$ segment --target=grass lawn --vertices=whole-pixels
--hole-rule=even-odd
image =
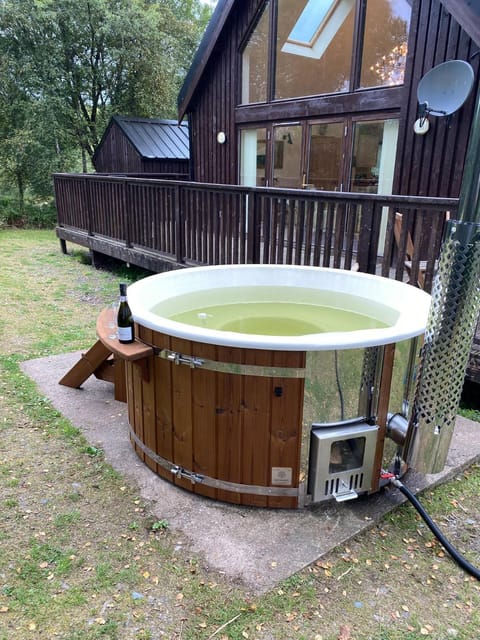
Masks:
[[[61,253],[53,231],[0,230],[0,316],[0,640],[95,640],[212,640],[413,640],[419,638],[477,640],[480,636],[480,584],[455,565],[409,505],[402,506],[377,525],[258,598],[205,565],[204,560],[185,549],[165,519],[154,519],[138,491],[107,464],[100,449],[88,445],[80,433],[52,407],[20,369],[21,360],[89,348],[93,342],[97,313],[118,296],[118,281],[138,278],[137,271],[110,272],[92,269],[79,249],[67,257]],[[424,494],[421,500],[454,545],[475,565],[480,566],[480,467],[475,465],[447,484]],[[480,420],[480,412],[471,409],[468,418]]]

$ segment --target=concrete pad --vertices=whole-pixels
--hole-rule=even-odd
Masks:
[[[65,417],[80,429],[89,443],[103,448],[106,459],[116,470],[137,485],[139,494],[150,503],[155,518],[168,520],[170,527],[191,551],[203,557],[206,564],[258,594],[271,589],[275,584],[302,569],[338,545],[345,542],[373,524],[405,499],[398,490],[390,489],[341,504],[335,502],[321,503],[302,510],[279,510],[242,507],[213,501],[190,493],[172,485],[152,472],[135,454],[129,440],[126,405],[113,399],[113,385],[90,377],[80,390],[61,386],[58,382],[82,355],[77,352],[27,361],[22,364],[23,371],[36,382],[39,389]],[[480,424],[458,417],[446,467],[440,474],[424,476],[409,470],[403,482],[414,492],[436,485],[450,478],[480,458]]]

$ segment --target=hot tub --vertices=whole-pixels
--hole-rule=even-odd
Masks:
[[[128,296],[139,340],[154,347],[154,354],[144,363],[127,363],[127,398],[132,443],[137,453],[157,474],[189,490],[220,500],[250,505],[289,508],[333,497],[343,499],[377,489],[384,448],[386,414],[388,409],[396,343],[407,344],[425,332],[431,296],[409,285],[375,276],[332,269],[278,265],[233,265],[179,270],[147,277],[129,287]],[[343,465],[334,461],[347,446],[351,448]],[[403,362],[399,379],[405,378]]]

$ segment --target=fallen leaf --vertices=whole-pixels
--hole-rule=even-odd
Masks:
[[[342,625],[340,628],[340,633],[338,637],[338,640],[351,640],[351,628],[346,625]]]

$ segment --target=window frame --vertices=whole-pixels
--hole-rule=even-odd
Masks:
[[[350,64],[350,86],[349,91],[306,95],[275,99],[276,53],[278,14],[278,0],[264,0],[259,7],[256,15],[248,32],[242,40],[239,47],[240,71],[239,75],[240,81],[236,104],[238,109],[247,109],[252,106],[284,104],[293,101],[309,101],[329,98],[334,99],[346,100],[352,96],[369,92],[390,92],[404,87],[406,83],[406,77],[402,84],[392,85],[381,85],[366,87],[361,87],[362,60],[367,13],[367,0],[355,0],[355,9],[352,50]],[[264,12],[268,11],[269,34],[266,88],[266,102],[243,103],[241,88],[243,84],[243,54],[250,39]],[[412,20],[411,18],[408,37],[409,45],[412,34]],[[408,46],[407,61],[410,55],[410,46]],[[384,103],[380,108],[385,109]]]

